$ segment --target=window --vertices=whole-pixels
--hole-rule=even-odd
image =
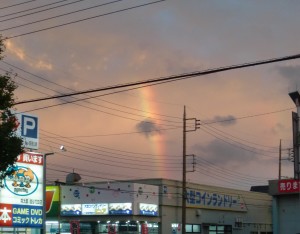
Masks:
[[[201,233],[201,226],[198,224],[187,224],[186,227],[186,232],[189,233]]]
[[[208,229],[209,229],[209,232],[207,233],[212,234],[230,234],[232,233],[232,229],[231,226],[227,225],[210,225]]]
[[[186,224],[186,233],[195,233],[200,234],[201,232],[201,225],[199,224]],[[173,223],[172,225],[171,223],[172,229],[173,231],[178,230],[179,227],[180,229],[180,225],[178,224]]]

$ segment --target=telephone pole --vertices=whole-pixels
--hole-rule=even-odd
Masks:
[[[186,149],[186,133],[188,132],[195,131],[200,128],[200,120],[199,120],[195,118],[191,118],[187,119],[186,116],[186,109],[184,105],[183,122],[183,164],[182,173],[182,229],[182,234],[186,234],[186,201],[187,197],[186,190],[186,172],[187,174],[186,165],[186,156],[187,158]],[[194,121],[194,126],[191,130],[190,125],[188,130],[187,128],[187,121]]]
[[[289,95],[295,104],[297,108],[297,113],[293,112],[292,112],[293,132],[293,140],[294,158],[294,178],[296,179],[300,179],[300,125],[299,117],[300,115],[300,95],[298,91],[294,91],[296,92],[289,93]]]

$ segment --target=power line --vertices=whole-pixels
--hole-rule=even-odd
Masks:
[[[47,21],[53,19],[54,19],[68,15],[80,12],[87,10],[93,9],[99,7],[111,4],[118,2],[125,1],[123,0],[115,0],[110,2],[101,4],[94,6],[82,9],[71,12],[70,12],[55,16],[43,19],[31,22],[19,25],[6,28],[2,29],[0,29],[0,33],[1,32],[17,28],[42,22]],[[15,17],[18,18],[20,17]],[[2,22],[1,20],[0,22]]]
[[[84,1],[86,0],[78,0],[73,2],[64,4],[57,6],[45,9],[39,11],[33,12],[26,14],[2,20],[0,22],[3,22],[16,19],[19,18],[31,15],[42,12],[54,9],[68,5],[70,5],[79,2]],[[63,2],[67,1],[69,0],[62,0],[53,3],[47,4],[40,6],[17,12],[12,13],[5,15],[0,16],[0,18],[21,13],[28,11],[29,11],[41,8]]]
[[[232,70],[261,65],[284,61],[300,58],[300,54],[293,55],[265,60],[234,65],[229,66],[210,69],[202,71],[199,71],[188,73],[159,78],[157,78],[141,81],[127,83],[110,86],[105,87],[101,88],[85,90],[61,95],[56,95],[49,97],[34,99],[21,101],[14,104],[18,105],[22,104],[42,101],[54,99],[63,97],[67,97],[79,95],[84,94],[97,92],[110,90],[124,88],[133,86],[137,86],[146,84],[150,84],[159,82],[176,81],[187,79],[199,76],[201,76]]]
[[[153,4],[165,1],[166,0],[160,0],[154,2],[143,4],[131,7],[119,10],[110,12],[95,16],[86,18],[79,20],[73,21],[66,23],[58,25],[45,28],[21,34],[9,37],[4,38],[6,39],[10,39],[23,36],[28,35],[35,33],[44,31],[60,27],[77,23],[93,19],[109,15],[126,11]]]
[[[49,80],[43,77],[37,75],[25,70],[26,69],[21,68],[4,61],[0,61],[3,63],[7,65],[22,71],[33,76],[37,78],[58,86],[66,89],[72,91],[77,91],[68,87],[55,82]],[[91,97],[101,101],[107,103],[120,107],[133,110],[153,115],[165,117],[176,119],[181,119],[181,118],[173,116],[159,114],[157,113],[149,112],[142,110],[126,106],[111,102],[103,99],[99,99],[98,97]],[[58,104],[61,105],[67,104],[70,102],[65,101],[65,103]],[[25,80],[27,80],[30,82],[35,84],[37,85],[39,84],[30,81],[27,79]],[[47,95],[49,95],[40,91],[35,90],[36,91]],[[6,72],[8,72],[9,71],[0,68],[2,70]],[[50,89],[50,90],[60,93],[60,92],[55,91],[57,90]],[[27,86],[24,87],[31,89]],[[22,77],[18,75],[17,77]],[[83,101],[82,99],[79,101]],[[48,86],[47,89],[49,89]],[[144,86],[147,87],[149,86]],[[50,106],[53,107],[55,106]],[[32,111],[34,110],[29,110]]]
[[[30,0],[25,2],[24,2],[12,5],[4,7],[1,7],[0,10],[9,8],[21,5],[26,4],[37,0]]]
[[[37,108],[33,109],[36,110],[46,109],[50,107],[54,107],[62,105],[68,103],[72,103],[75,105],[80,106],[85,108],[103,113],[117,117],[121,118],[135,121],[140,122],[140,120],[138,119],[131,118],[105,111],[97,109],[84,105],[77,103],[77,99],[76,99],[72,101],[68,101],[62,100],[66,103],[60,103],[45,107]],[[86,103],[100,107],[106,109],[123,113],[123,114],[127,114],[140,117],[146,118],[149,120],[145,120],[143,121],[150,124],[150,120],[159,121],[176,124],[178,124],[181,122],[164,119],[160,119],[146,116],[147,115],[135,114],[117,109],[108,107],[94,103],[90,102],[86,102]],[[51,90],[58,93],[62,93],[48,87],[41,85],[23,77],[19,76],[17,76],[29,82],[46,89]],[[179,127],[175,125],[159,124],[160,125],[169,126],[170,128],[171,129],[175,129]],[[24,87],[26,87],[44,94],[49,95],[40,91],[31,88],[27,86]],[[2,70],[6,72],[8,72],[7,70],[0,68],[0,70]],[[29,112],[34,110],[28,110],[30,111],[25,111],[25,112]]]
[[[99,150],[99,148],[106,150],[108,150],[116,152],[125,153],[129,154],[138,155],[138,157],[145,156],[162,156],[175,158],[173,157],[179,157],[181,158],[183,156],[175,155],[153,154],[149,154],[138,152],[126,151],[124,150],[114,149],[107,147],[99,146],[92,144],[77,140],[71,139],[70,138],[71,142],[76,142],[72,144],[77,144],[78,146],[78,143],[81,144],[87,145],[93,147],[97,147],[98,149],[96,150]],[[64,137],[58,134],[52,133],[48,131],[41,129],[41,131],[46,133],[49,134],[60,137]],[[134,157],[133,155],[132,157]]]
[[[236,139],[240,140],[244,141],[242,139],[234,137],[234,136],[227,134],[222,131],[218,130],[218,129],[211,126],[208,128],[206,127],[207,130],[209,130],[214,133],[226,139],[228,139],[233,142],[243,146],[249,147],[252,151],[253,150],[261,151],[271,153],[275,154],[274,153],[278,154],[278,149],[277,151],[273,151],[269,150],[261,149],[251,146],[248,145],[240,142],[241,141],[234,140]],[[217,133],[220,132],[224,134]],[[235,138],[235,139],[230,138],[232,137]],[[229,136],[231,137],[228,137]]]
[[[271,114],[282,112],[295,109],[295,107],[290,107],[292,108],[288,108],[280,110],[269,112],[267,112],[259,114],[249,115],[236,118],[230,118],[222,120],[218,120],[209,122],[203,122],[202,125],[208,125],[218,123],[234,121],[238,119],[241,119],[248,118],[261,116]]]
[[[201,130],[212,136],[213,136],[219,140],[220,140],[228,144],[237,148],[239,148],[245,151],[246,151],[257,154],[261,156],[262,156],[275,159],[275,157],[268,155],[257,152],[253,150],[251,150],[247,148],[237,145],[225,140],[218,136],[217,136],[209,131],[202,128],[199,129]]]

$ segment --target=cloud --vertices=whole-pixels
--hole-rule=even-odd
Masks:
[[[244,164],[251,161],[256,160],[258,155],[256,153],[244,150],[237,145],[237,147],[230,145],[225,142],[217,140],[214,140],[204,146],[200,145],[195,145],[193,148],[197,151],[197,155],[202,158],[204,158],[214,165],[222,166],[227,165],[235,166],[237,165]]]
[[[233,115],[221,116],[218,115],[213,118],[213,119],[205,121],[207,123],[216,123],[214,122],[218,123],[223,126],[227,126],[236,124],[237,120]]]
[[[19,47],[11,41],[9,40],[7,41],[6,41],[5,45],[8,52],[9,53],[10,53],[16,56],[18,59],[23,60],[24,60],[26,55],[25,56],[25,52],[24,49],[23,49]]]
[[[276,69],[283,78],[287,79],[291,86],[295,87],[299,87],[300,85],[300,78],[299,80],[300,74],[300,65],[287,65],[285,66],[276,66]]]
[[[154,135],[160,134],[161,132],[160,128],[156,125],[156,123],[151,120],[145,120],[143,121],[142,121],[136,125],[136,129],[141,132],[141,133],[147,137],[153,136]]]

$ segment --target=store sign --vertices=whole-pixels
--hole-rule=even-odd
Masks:
[[[28,152],[18,156],[15,165],[14,165],[6,170],[10,172],[10,175],[5,177],[3,182],[4,187],[0,189],[0,226],[17,227],[30,227],[41,228],[43,223],[43,154]]]
[[[66,216],[77,216],[82,214],[81,204],[63,204],[65,205],[61,205],[61,215]]]
[[[46,213],[47,217],[57,217],[59,213],[59,196],[60,190],[59,192],[60,187],[58,186],[47,186],[46,189]]]
[[[132,203],[98,203],[96,204],[62,204],[61,207],[61,215],[64,216],[71,216],[90,215],[109,215],[107,214],[114,215],[128,215],[132,214]]]
[[[143,215],[152,216],[158,216],[158,205],[154,204],[140,203],[139,206],[139,214]]]
[[[132,203],[110,203],[109,206],[109,214],[112,215],[128,215],[132,214]]]
[[[107,215],[108,213],[108,203],[103,203],[99,204],[82,204],[82,215]]]
[[[192,190],[187,190],[187,205],[191,207],[200,207],[214,209],[234,210],[235,211],[247,211],[247,207],[246,209],[245,203],[241,195],[231,195],[220,193],[204,191]]]
[[[27,114],[20,113],[16,113],[15,115],[17,119],[16,120],[16,128],[17,126],[16,134],[23,139],[23,145],[25,148],[38,150],[39,145],[39,134],[38,130],[39,124],[38,126],[39,121],[37,116]]]
[[[279,193],[295,193],[300,192],[300,180],[288,179],[290,180],[280,180],[278,183],[278,189]]]

